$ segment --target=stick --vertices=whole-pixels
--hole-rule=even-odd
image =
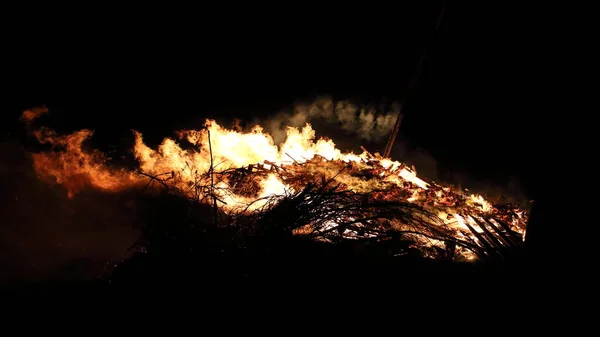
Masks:
[[[296,164],[301,164],[299,162],[286,152],[285,154],[293,160]]]
[[[427,56],[427,45],[424,49],[416,69],[411,78],[407,88],[405,92],[402,96],[400,103],[400,109],[393,129],[390,135],[385,148],[383,155],[384,158],[389,158],[396,138],[401,125],[404,114],[404,106],[407,100],[408,96],[412,93],[416,86],[419,77],[422,72],[424,66],[424,62]],[[443,18],[446,7],[445,3],[438,16],[434,32],[438,32],[437,31]]]
[[[211,140],[210,134],[210,130],[207,130],[208,141],[209,145],[210,157],[210,178],[211,182],[210,189],[210,195],[212,196],[213,200],[213,221],[216,226],[217,223],[217,214],[218,216],[217,200],[216,196],[214,194],[214,177],[213,156]]]

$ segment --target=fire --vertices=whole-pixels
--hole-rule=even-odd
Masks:
[[[93,132],[89,130],[81,130],[69,135],[63,136],[59,135],[53,130],[46,128],[34,131],[34,136],[43,144],[50,144],[55,151],[32,154],[35,169],[41,179],[52,179],[66,188],[70,197],[88,185],[101,190],[115,192],[129,188],[140,180],[133,172],[112,169],[106,166],[106,157],[98,151],[84,151],[82,147],[83,142],[92,136]]]
[[[418,205],[436,216],[432,223],[451,231],[456,239],[482,244],[493,242],[507,242],[524,236],[526,213],[520,209],[499,210],[479,195],[467,194],[462,191],[428,182],[418,177],[416,170],[403,163],[364,150],[359,154],[341,152],[331,139],[315,139],[315,132],[308,122],[301,128],[288,127],[286,140],[279,145],[259,125],[246,133],[222,127],[213,120],[207,120],[202,130],[179,130],[174,138],[165,138],[155,150],[145,144],[141,133],[135,131],[133,153],[139,165],[137,170],[115,169],[110,166],[105,155],[97,151],[85,151],[82,144],[94,134],[88,130],[81,130],[69,135],[60,135],[45,126],[32,132],[40,143],[50,144],[53,150],[33,154],[34,167],[41,179],[65,186],[71,198],[85,187],[114,192],[148,185],[149,181],[158,182],[157,187],[167,187],[184,196],[206,202],[216,200],[220,210],[231,215],[259,210],[267,204],[270,197],[301,191],[309,184],[329,182],[337,184],[339,190],[371,195],[373,200],[406,202]],[[47,110],[33,111],[23,112],[22,119],[29,123]],[[433,238],[419,238],[423,244],[429,246],[443,246],[444,242]],[[331,230],[338,222],[329,219],[320,230]],[[474,253],[461,247],[458,251],[469,259],[474,259]],[[301,235],[310,231],[312,223],[294,232]],[[399,220],[394,220],[393,226],[400,229],[407,226]],[[359,235],[346,229],[340,235]],[[184,142],[192,145],[191,149],[180,147]],[[244,178],[252,172],[252,179]]]

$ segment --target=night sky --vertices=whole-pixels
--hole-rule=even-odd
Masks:
[[[68,264],[77,258],[100,258],[110,253],[118,259],[134,232],[113,224],[105,238],[86,238],[90,228],[100,228],[103,224],[87,224],[87,229],[78,229],[76,222],[83,221],[76,205],[66,206],[72,214],[68,219],[56,218],[50,226],[39,218],[56,216],[56,208],[64,199],[60,192],[47,186],[39,186],[18,149],[27,139],[17,119],[21,110],[44,103],[51,110],[44,123],[60,131],[69,132],[84,127],[96,129],[98,148],[126,147],[131,128],[142,131],[149,141],[158,141],[178,128],[199,126],[206,117],[251,119],[257,117],[264,119],[299,100],[309,100],[320,95],[363,102],[395,101],[401,99],[426,45],[428,53],[418,84],[405,103],[405,116],[398,140],[395,159],[436,164],[431,173],[441,180],[459,176],[462,182],[505,186],[524,199],[535,197],[533,145],[536,141],[532,133],[540,113],[531,97],[533,74],[529,68],[533,58],[526,10],[497,6],[449,5],[438,31],[433,31],[442,5],[395,5],[393,10],[331,15],[306,9],[295,20],[293,12],[278,16],[275,22],[234,17],[216,24],[194,21],[176,16],[167,18],[139,14],[136,20],[94,24],[79,37],[77,26],[55,19],[26,27],[33,39],[19,39],[13,49],[14,81],[6,93],[9,99],[2,127],[2,151],[13,159],[3,163],[2,178],[9,188],[3,190],[8,219],[1,230],[13,234],[8,256],[2,259],[14,277],[43,278],[57,266],[39,256],[51,256],[58,243],[80,241],[68,249],[56,248],[61,263]],[[24,271],[19,265],[36,259],[46,264],[43,272]],[[33,234],[41,228],[47,233],[44,240]],[[18,183],[10,176],[18,173],[24,182]],[[97,202],[112,205],[119,202],[106,199]],[[383,152],[384,143],[370,145]],[[94,250],[90,255],[80,252]]]

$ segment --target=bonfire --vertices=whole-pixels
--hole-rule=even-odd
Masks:
[[[246,133],[222,127],[213,120],[207,120],[202,130],[179,130],[174,138],[167,138],[155,149],[144,144],[142,133],[134,132],[135,141],[133,151],[139,167],[131,170],[111,168],[102,152],[83,150],[82,143],[94,134],[89,130],[81,130],[69,135],[61,135],[46,127],[31,130],[39,142],[51,144],[52,150],[33,154],[34,167],[41,178],[64,186],[72,198],[85,187],[114,192],[135,188],[143,190],[157,189],[214,207],[217,225],[237,226],[268,232],[268,226],[277,226],[277,230],[326,242],[336,242],[344,240],[385,240],[395,233],[411,240],[415,248],[428,257],[472,260],[504,254],[511,249],[522,245],[526,227],[527,212],[516,207],[492,205],[481,196],[450,186],[443,186],[418,177],[415,168],[362,148],[360,153],[345,153],[337,149],[333,141],[325,138],[315,139],[315,132],[309,122],[302,128],[288,127],[286,140],[278,145],[259,125]],[[24,112],[22,118],[29,123],[46,110]]]

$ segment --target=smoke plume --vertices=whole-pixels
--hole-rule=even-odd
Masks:
[[[252,125],[260,124],[272,135],[276,143],[280,143],[285,139],[287,126],[301,127],[306,123],[323,123],[330,127],[338,128],[353,136],[358,137],[364,141],[375,142],[380,141],[389,136],[397,117],[400,107],[398,103],[370,105],[357,104],[349,101],[337,101],[329,97],[320,97],[310,103],[297,103],[293,107],[268,118],[267,120],[255,119]]]

